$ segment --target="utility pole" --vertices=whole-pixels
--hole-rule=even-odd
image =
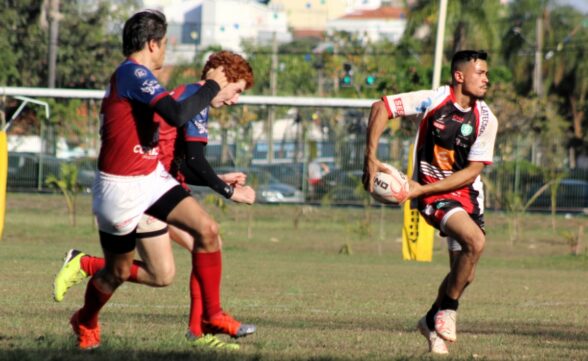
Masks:
[[[433,80],[432,85],[433,89],[437,89],[440,85],[441,71],[442,67],[443,49],[444,41],[444,36],[446,24],[447,6],[448,0],[440,0],[439,18],[438,22],[437,31],[435,51]]]
[[[534,69],[533,84],[533,88],[535,92],[538,97],[542,97],[543,95],[542,73],[543,47],[543,23],[545,15],[546,10],[545,9],[537,16],[536,23],[536,41],[535,58]]]
[[[272,96],[277,96],[277,83],[278,61],[278,47],[276,31],[274,31],[272,37],[272,56],[271,60],[270,81],[270,91]],[[273,163],[274,158],[273,135],[273,127],[275,119],[275,106],[271,106],[268,113],[267,136],[267,158],[268,164]]]
[[[59,12],[59,0],[50,0],[49,10],[48,14],[50,35],[49,42],[49,57],[48,61],[49,65],[48,84],[48,88],[55,88],[56,76],[56,65],[58,45],[59,22],[61,19],[61,15]]]

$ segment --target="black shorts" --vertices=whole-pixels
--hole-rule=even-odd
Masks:
[[[440,231],[440,236],[446,236],[442,229],[447,216],[454,212],[457,209],[464,209],[461,203],[452,199],[443,199],[427,204],[419,203],[419,210],[424,219],[431,225]],[[480,228],[485,233],[485,223],[483,214],[468,214],[472,219]]]

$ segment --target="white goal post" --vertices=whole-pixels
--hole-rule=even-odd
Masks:
[[[283,106],[302,107],[322,107],[361,108],[369,108],[376,99],[327,98],[311,97],[277,96],[244,96],[240,96],[239,103],[249,105]],[[17,87],[0,87],[0,96],[18,96],[39,97],[62,98],[101,99],[104,97],[104,90],[66,89],[34,88]]]

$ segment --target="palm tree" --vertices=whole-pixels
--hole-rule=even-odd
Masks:
[[[505,9],[499,0],[478,1],[466,0],[453,0],[448,2],[446,29],[446,43],[450,38],[451,44],[450,49],[451,55],[459,50],[470,49],[495,49],[498,44],[498,36],[500,29],[499,17],[504,13]],[[423,0],[417,0],[415,5],[411,8],[404,37],[422,37],[428,49],[433,49],[439,10],[439,1]]]
[[[545,91],[543,95],[547,102],[553,102],[559,109],[559,114],[568,120],[572,133],[569,140],[569,153],[570,167],[574,169],[577,150],[585,146],[588,140],[583,130],[586,119],[585,109],[588,105],[588,48],[586,41],[588,34],[588,24],[583,18],[582,14],[570,7],[555,6],[548,0],[517,0],[511,4],[509,16],[511,27],[505,34],[502,48],[504,60],[513,72],[514,82],[520,95],[531,96],[535,63],[534,53],[536,49],[537,26],[536,19],[542,16],[544,41],[541,51],[542,62],[541,79]]]

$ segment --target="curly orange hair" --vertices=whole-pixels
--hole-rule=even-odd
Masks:
[[[235,53],[228,51],[219,51],[211,55],[205,65],[202,71],[202,79],[204,79],[207,72],[222,65],[228,81],[232,83],[243,79],[246,83],[245,89],[248,89],[252,87],[254,83],[253,71],[249,63],[241,56]]]

